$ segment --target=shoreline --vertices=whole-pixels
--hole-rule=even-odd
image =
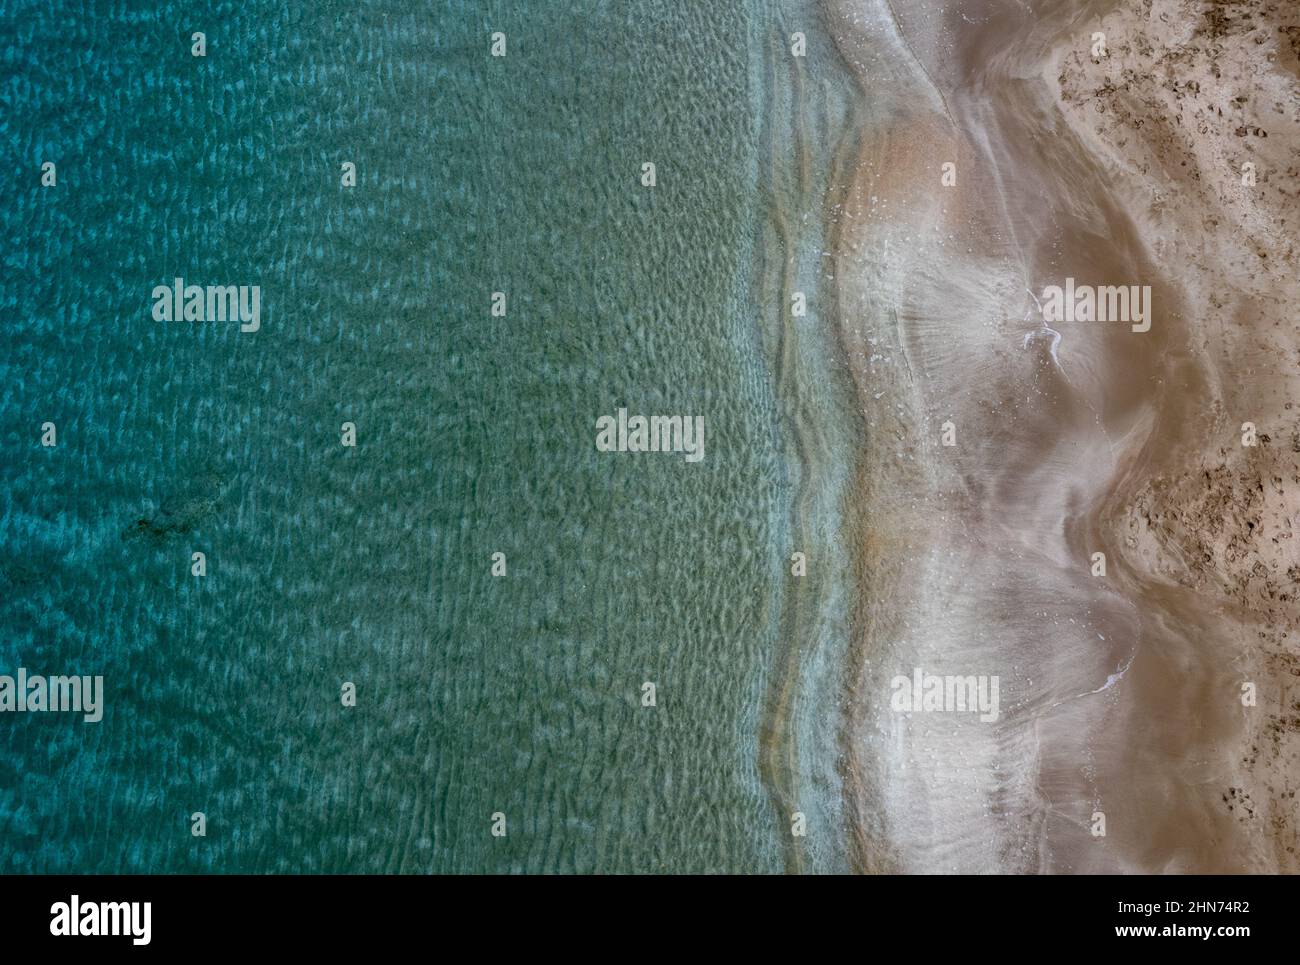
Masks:
[[[858,458],[852,388],[839,360],[832,327],[834,286],[826,268],[821,206],[853,99],[831,43],[821,28],[818,0],[801,0],[782,12],[783,25],[767,24],[758,35],[763,55],[758,110],[764,196],[756,245],[759,266],[756,299],[761,311],[762,337],[778,408],[778,431],[785,454],[787,505],[774,575],[779,597],[772,619],[777,643],[759,699],[757,764],[788,873],[843,873],[849,869],[842,849],[837,848],[841,798],[834,743],[837,673],[848,636],[846,611],[854,596],[847,574],[856,522],[847,492]],[[807,57],[792,57],[787,45],[790,31],[797,29],[806,35]],[[803,294],[805,315],[793,315],[794,294]],[[792,834],[797,814],[806,822],[805,835]],[[795,554],[801,554],[799,575],[795,573]]]

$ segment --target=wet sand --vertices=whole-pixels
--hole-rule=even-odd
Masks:
[[[1016,0],[908,5],[880,0],[840,0],[829,5],[841,54],[860,79],[864,103],[852,164],[830,193],[840,338],[856,382],[871,451],[857,483],[867,536],[859,548],[862,586],[840,730],[845,805],[855,868],[919,872],[1224,872],[1294,870],[1300,696],[1295,525],[1300,524],[1297,289],[1297,10],[1274,4],[1020,2]],[[1133,332],[1125,322],[1043,322],[1036,293],[1069,277],[1090,285],[1151,285],[1154,309],[1150,332]],[[918,668],[934,673],[999,676],[1002,714],[992,723],[964,713],[900,713],[890,708],[890,679]],[[1258,446],[1241,445],[1241,423],[1258,426]],[[1243,186],[1241,163],[1255,161],[1259,181]],[[1256,706],[1242,706],[1242,683],[1255,684]],[[1095,32],[1106,33],[1106,54],[1092,56]],[[1106,576],[1092,574],[1095,552],[1106,554]],[[955,164],[956,185],[942,184],[944,162]]]

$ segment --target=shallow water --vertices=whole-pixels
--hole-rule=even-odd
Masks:
[[[230,872],[775,871],[787,866],[787,822],[760,776],[760,727],[786,612],[791,531],[824,548],[836,528],[835,469],[820,491],[805,482],[786,401],[830,348],[780,341],[782,315],[770,292],[785,256],[815,265],[817,230],[800,228],[775,252],[771,212],[804,220],[820,200],[812,186],[772,188],[799,165],[767,125],[789,130],[792,76],[773,67],[775,45],[805,19],[814,50],[830,51],[817,17],[795,4],[351,4],[122,7],[9,3],[3,16],[5,205],[4,482],[0,518],[0,668],[104,675],[109,706],[102,724],[16,714],[0,730],[0,871]],[[217,323],[155,323],[149,293],[178,275],[192,283],[262,285],[262,330],[246,335]],[[707,458],[596,453],[594,419],[624,406],[633,412],[704,415]],[[827,549],[798,631],[812,641],[844,606]],[[800,419],[834,436],[836,397],[823,390]],[[39,164],[58,161],[58,186],[39,188]],[[208,56],[190,57],[190,30],[207,30]],[[58,447],[38,445],[44,420],[58,424]],[[507,57],[489,57],[491,32],[507,34]],[[188,575],[194,550],[207,553],[208,576]],[[490,316],[491,292],[507,293],[507,317]],[[657,708],[639,706],[645,681],[658,685]],[[643,161],[659,166],[653,190],[639,184]],[[340,187],[342,162],[357,164],[357,186]],[[356,449],[340,445],[343,422],[357,425]],[[206,814],[207,837],[190,836],[192,813]],[[344,681],[357,685],[356,708],[340,705]],[[490,835],[494,812],[506,815],[506,837]],[[505,553],[506,577],[490,576],[494,553]],[[809,81],[825,102],[831,71]],[[828,443],[805,444],[826,465]]]

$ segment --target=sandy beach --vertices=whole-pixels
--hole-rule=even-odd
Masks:
[[[830,5],[840,51],[864,90],[855,157],[826,202],[834,232],[840,340],[856,382],[871,451],[857,484],[869,535],[860,548],[862,585],[841,730],[845,806],[855,868],[876,872],[1227,872],[1296,870],[1295,800],[1300,699],[1296,545],[1290,540],[1300,506],[1296,293],[1300,9],[1270,2],[952,3],[912,7],[883,0],[843,0]],[[890,706],[890,680],[918,669],[1001,679],[1001,713],[994,722],[956,713],[900,713]],[[1150,287],[1150,330],[1115,321],[1044,321],[1041,293],[1066,284]]]

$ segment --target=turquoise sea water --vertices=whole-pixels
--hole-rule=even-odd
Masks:
[[[832,547],[845,468],[829,470],[815,493],[797,454],[799,421],[821,424],[820,452],[842,437],[840,389],[817,373],[834,351],[825,332],[791,349],[771,275],[793,257],[816,304],[819,182],[781,188],[788,126],[769,115],[792,104],[782,37],[802,28],[821,60],[803,81],[823,105],[835,81],[816,12],[794,4],[701,2],[260,4],[4,3],[0,20],[0,212],[4,233],[0,407],[0,672],[103,674],[108,707],[99,725],[65,714],[0,714],[0,872],[775,872],[791,866],[788,816],[760,769],[760,730],[782,653],[812,654],[819,638],[843,637],[842,549]],[[706,458],[596,452],[594,420],[622,406],[634,413],[704,415]],[[150,291],[180,275],[189,283],[261,285],[262,330],[242,335],[234,323],[154,322]],[[803,545],[817,550],[802,609],[792,608],[788,555]],[[785,205],[800,231],[776,242],[770,212]],[[207,32],[207,57],[190,56],[193,30]],[[507,293],[507,317],[490,316],[491,292]],[[207,553],[208,576],[190,576],[192,552]],[[644,681],[657,684],[658,707],[639,706]],[[507,35],[507,57],[488,55],[493,31]],[[357,186],[340,186],[342,162],[356,163]],[[39,184],[45,160],[57,163],[57,186]],[[357,447],[340,445],[342,423],[356,423]],[[342,682],[356,683],[357,706],[341,706]],[[657,187],[639,183],[645,161],[657,164]],[[44,422],[56,423],[58,446],[40,445]],[[801,805],[826,825],[834,804]],[[206,814],[207,836],[190,835],[193,812]],[[506,576],[491,576],[493,553],[505,553]],[[491,836],[493,813],[505,814],[507,835]]]

